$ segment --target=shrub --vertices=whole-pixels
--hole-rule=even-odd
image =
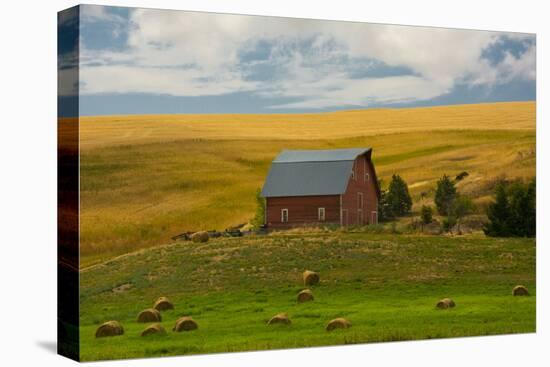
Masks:
[[[442,231],[445,232],[452,232],[452,228],[455,226],[457,222],[455,217],[451,215],[450,214],[447,218],[443,219],[442,224]]]
[[[392,222],[390,226],[390,233],[393,234],[399,234],[401,233],[397,227],[397,224],[394,222]]]
[[[424,224],[429,224],[432,222],[433,218],[433,211],[431,206],[429,206],[423,205],[421,209],[421,215],[420,213],[421,218],[421,222]]]
[[[471,213],[474,207],[473,203],[470,198],[463,195],[458,195],[453,202],[451,210],[452,214],[451,214],[456,220],[457,229],[458,233],[461,233],[460,226],[462,218]]]

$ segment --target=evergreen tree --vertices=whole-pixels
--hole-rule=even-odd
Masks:
[[[505,184],[502,182],[497,184],[495,191],[495,202],[489,205],[487,210],[487,214],[489,221],[485,226],[484,231],[487,236],[500,236],[504,237],[510,235],[509,223],[510,221],[510,207],[507,196]]]
[[[523,237],[534,237],[536,233],[536,191],[535,180],[527,184],[521,183],[515,183],[508,188],[509,204],[510,209],[509,211],[508,228],[511,235]]]
[[[394,218],[391,208],[388,201],[388,194],[387,190],[382,190],[381,188],[380,193],[380,197],[378,203],[378,218],[379,222],[383,222],[388,221]],[[382,182],[380,179],[379,183],[379,187],[381,187]]]
[[[527,192],[524,210],[525,220],[525,230],[524,235],[530,237],[536,237],[536,181],[534,177],[527,187]]]
[[[439,180],[438,180],[434,199],[437,209],[438,213],[442,215],[448,215],[451,210],[453,202],[457,195],[455,184],[447,175],[443,175],[443,177]]]
[[[256,211],[255,215],[251,223],[255,228],[259,228],[264,225],[265,217],[266,204],[265,200],[261,195],[261,190],[257,188],[256,195],[256,200],[257,204]]]
[[[412,200],[406,183],[398,174],[394,174],[390,183],[387,195],[387,201],[393,216],[401,216],[409,213],[412,207]]]

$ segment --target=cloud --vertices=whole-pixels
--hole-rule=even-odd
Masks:
[[[90,67],[81,72],[81,77],[84,72],[83,85],[83,91],[98,93],[141,93],[164,94],[179,96],[217,95],[258,89],[256,83],[243,81],[239,74],[230,70],[220,71],[215,75],[191,69],[156,67],[149,67],[118,65],[105,65],[97,67]]]
[[[273,105],[272,108],[326,108],[344,106],[366,106],[383,103],[403,103],[434,98],[449,92],[458,84],[497,85],[512,80],[535,80],[535,45],[533,36],[494,32],[327,21],[141,9],[132,10],[127,18],[109,12],[106,7],[82,6],[83,18],[89,22],[102,21],[114,22],[127,33],[126,46],[120,49],[87,47],[85,31],[81,45],[81,94],[116,93],[147,93],[180,96],[214,96],[247,91],[265,98],[292,98],[300,101]],[[490,47],[498,47],[498,61],[485,57]]]
[[[114,8],[111,8],[99,5],[81,5],[81,21],[84,23],[109,22],[118,23],[124,23],[125,19],[119,15],[109,10]]]

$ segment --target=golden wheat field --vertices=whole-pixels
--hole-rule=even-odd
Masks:
[[[393,173],[399,173],[408,183],[415,200],[421,192],[429,192],[438,178],[445,173],[453,176],[465,170],[470,174],[459,186],[460,190],[473,196],[479,204],[489,199],[491,184],[497,176],[528,178],[534,176],[536,159],[535,101],[402,109],[378,109],[309,114],[231,115],[141,115],[80,117],[81,211],[81,259],[84,266],[127,252],[168,242],[173,235],[189,230],[212,229],[222,230],[226,227],[248,221],[255,212],[255,191],[261,187],[271,161],[281,149],[324,149],[365,146],[373,147],[373,159],[379,177],[387,182]]]
[[[305,114],[239,114],[137,115],[80,117],[81,141],[81,148],[85,150],[100,146],[107,146],[121,144],[140,144],[185,139],[221,139],[225,140],[242,139],[286,139],[339,139],[348,137],[367,136],[405,132],[462,129],[484,130],[489,129],[535,129],[535,102],[515,102],[510,103],[477,104],[399,109],[377,109]]]

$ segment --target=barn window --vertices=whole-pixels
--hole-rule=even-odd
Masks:
[[[356,178],[355,172],[356,170],[356,161],[354,161],[352,169],[351,177],[355,180]]]
[[[281,222],[285,223],[288,222],[288,209],[282,209],[281,212]]]
[[[364,180],[366,182],[370,181],[369,180],[369,173],[365,173]]]
[[[325,221],[325,208],[320,207],[319,209],[318,207],[318,220],[321,221]]]
[[[363,193],[359,192],[358,195],[358,203],[357,205],[358,209],[362,209],[363,207]]]

